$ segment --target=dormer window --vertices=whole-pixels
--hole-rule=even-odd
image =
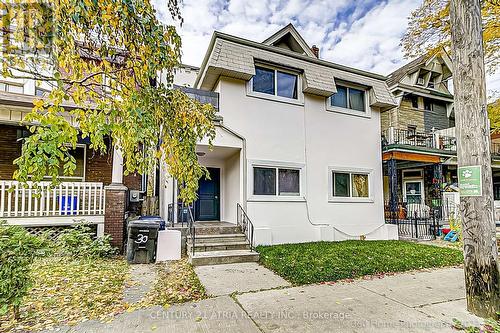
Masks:
[[[419,85],[424,86],[425,82],[425,77],[424,77],[425,75],[424,74],[420,74],[417,79],[417,85]]]
[[[261,66],[256,66],[255,71],[256,73],[252,79],[252,91],[258,93],[266,94],[291,99],[298,99],[298,75],[293,73]]]
[[[365,112],[365,90],[357,89],[352,87],[337,85],[337,93],[333,94],[330,98],[330,106],[335,107],[353,110],[361,112]]]

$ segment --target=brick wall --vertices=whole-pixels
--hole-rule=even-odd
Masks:
[[[86,166],[86,181],[93,182],[101,182],[107,185],[111,183],[112,167],[112,156],[108,154],[101,154],[91,149],[87,149]]]
[[[105,185],[110,185],[112,178],[112,156],[112,152],[107,153],[109,154],[102,155],[92,150],[88,149],[87,152],[86,177],[86,181],[93,182],[101,182]],[[138,174],[131,174],[124,176],[124,184],[128,189],[139,190],[141,189],[141,176]]]
[[[421,132],[425,132],[424,110],[418,109],[413,108],[410,100],[403,98],[400,105],[398,109],[399,110],[398,115],[398,129],[407,129],[409,125],[417,127],[417,131]]]
[[[120,189],[119,188],[107,187],[106,192],[105,217],[104,232],[112,236],[112,245],[116,247],[122,252],[123,248],[124,232],[124,217],[126,202],[126,191],[124,188]]]
[[[12,179],[13,174],[16,169],[12,162],[21,155],[21,144],[17,140],[17,129],[21,127],[5,125],[0,125],[0,180],[8,180]]]

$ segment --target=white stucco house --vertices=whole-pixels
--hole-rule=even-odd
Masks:
[[[198,198],[193,208],[195,221],[223,221],[236,224],[238,203],[242,207],[255,227],[255,244],[276,244],[326,240],[365,239],[397,239],[397,227],[384,223],[381,145],[380,112],[397,106],[385,82],[386,77],[322,60],[318,56],[318,48],[309,47],[293,26],[288,25],[261,43],[217,32],[214,33],[199,70],[191,66],[186,72],[181,69],[182,75],[179,83],[197,89],[200,93],[216,100],[220,118],[216,123],[217,133],[212,151],[204,140],[196,147],[200,163],[209,168],[211,179],[201,179]],[[171,208],[176,205],[176,182],[167,176],[162,176],[160,195],[160,213],[165,219],[172,211],[174,221],[179,219],[179,210]]]

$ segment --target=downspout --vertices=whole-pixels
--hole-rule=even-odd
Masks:
[[[309,171],[307,159],[307,136],[306,115],[306,110],[305,105],[304,103],[303,119],[304,119],[303,123],[304,127],[304,152],[306,175],[305,173],[306,179],[306,194],[305,198],[306,213],[308,221],[311,225],[316,226],[329,226],[331,225],[327,223],[323,223],[313,222],[310,215],[309,204],[307,194],[308,196],[309,191],[308,186],[309,188],[308,173]],[[336,228],[332,226],[335,230]]]

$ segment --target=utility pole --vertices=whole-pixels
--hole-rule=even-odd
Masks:
[[[487,109],[481,15],[481,0],[451,0],[450,7],[454,86],[458,166],[459,164],[460,208],[462,223],[465,279],[468,311],[485,318],[497,318],[496,312],[500,310],[500,266],[495,231],[493,192],[490,147],[490,132]],[[477,177],[477,182],[470,182],[475,177]]]

